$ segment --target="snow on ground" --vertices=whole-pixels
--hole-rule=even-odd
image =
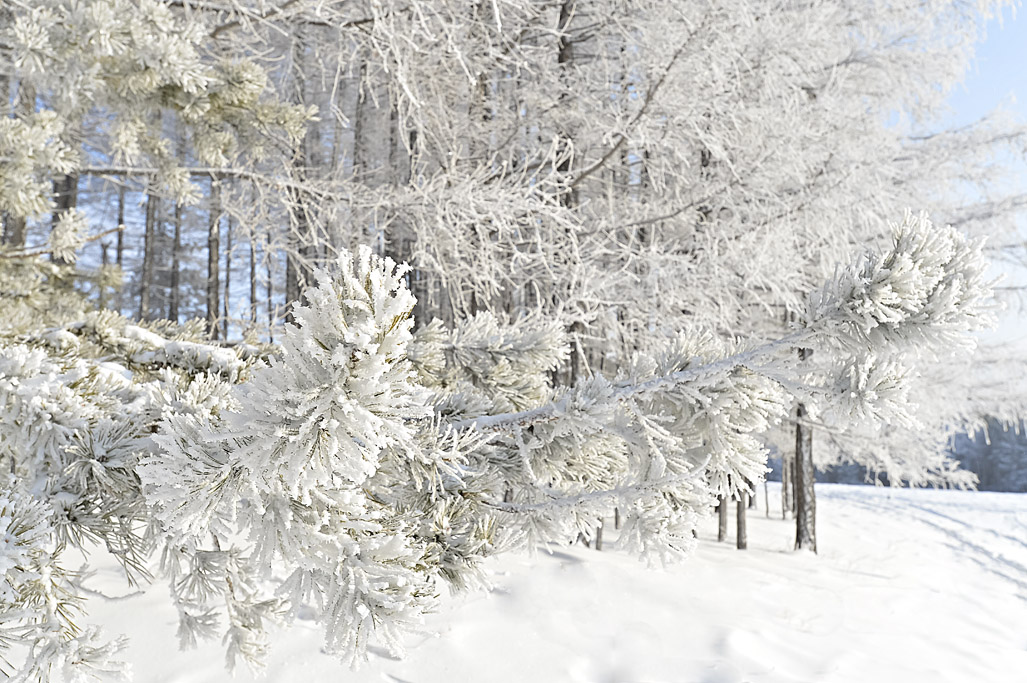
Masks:
[[[495,590],[451,599],[427,623],[428,634],[410,637],[408,657],[396,661],[376,647],[368,663],[355,672],[319,652],[320,637],[314,625],[302,622],[278,634],[265,677],[258,679],[242,668],[235,681],[265,680],[275,683],[367,682],[410,683],[464,682],[711,683],[949,682],[1002,683],[1027,680],[1027,495],[818,485],[818,555],[791,552],[793,523],[781,520],[777,490],[771,486],[771,520],[765,517],[763,499],[749,517],[749,551],[736,551],[732,543],[717,544],[715,520],[707,520],[695,558],[666,570],[650,570],[630,556],[576,546],[548,554],[508,556],[493,562]],[[130,635],[128,655],[139,683],[204,683],[229,680],[217,644],[182,653],[176,649],[174,612],[160,583],[127,600],[91,599],[89,609],[108,629]],[[109,567],[90,580],[107,590]]]

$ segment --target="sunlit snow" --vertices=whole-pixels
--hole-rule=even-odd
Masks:
[[[505,555],[491,562],[494,590],[446,600],[442,611],[429,619],[425,634],[408,638],[409,655],[400,661],[373,647],[368,663],[355,672],[320,652],[320,630],[308,621],[276,633],[266,676],[260,680],[241,668],[234,680],[292,683],[385,681],[391,683],[495,682],[724,683],[1008,682],[1021,680],[1027,668],[1027,495],[818,485],[819,555],[792,552],[793,522],[781,520],[777,491],[771,483],[771,519],[766,518],[761,489],[758,509],[749,512],[749,551],[736,551],[731,543],[716,543],[716,520],[707,520],[695,558],[665,570],[652,570],[616,550],[597,552],[580,545],[527,555]],[[159,583],[128,600],[90,599],[89,613],[112,632],[125,632],[132,640],[127,656],[140,683],[202,683],[228,680],[220,647],[211,643],[189,653],[174,650],[176,615]],[[108,565],[86,583],[96,588],[119,587],[113,566]]]

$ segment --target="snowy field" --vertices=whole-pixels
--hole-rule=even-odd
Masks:
[[[425,683],[672,682],[676,683],[877,682],[1010,682],[1027,680],[1027,495],[818,485],[818,556],[791,552],[793,523],[781,521],[776,488],[770,488],[772,519],[766,519],[761,490],[758,510],[750,511],[748,552],[715,541],[715,520],[708,520],[695,558],[668,570],[648,570],[636,560],[616,552],[596,552],[579,545],[548,554],[509,556],[493,563],[495,590],[453,599],[426,626],[430,633],[410,638],[407,658],[395,661],[378,649],[356,673],[319,652],[320,637],[314,625],[302,622],[278,635],[265,677],[257,678],[241,668],[234,680],[286,683],[356,682]],[[220,647],[212,645],[188,652],[176,651],[175,615],[159,583],[142,594],[123,600],[92,599],[89,608],[99,622],[132,638],[128,656],[140,683],[203,683],[228,680]],[[102,570],[90,582],[99,589],[114,585]]]

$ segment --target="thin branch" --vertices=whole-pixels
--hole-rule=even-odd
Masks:
[[[50,253],[51,249],[49,246],[38,246],[34,247],[25,247],[14,251],[6,252],[0,252],[0,259],[13,259],[30,258],[43,255]],[[123,224],[118,226],[90,236],[84,239],[82,243],[88,243],[96,241],[110,234],[120,232],[126,228]]]
[[[712,453],[708,453],[705,459],[688,473],[605,490],[587,492],[571,496],[554,496],[552,500],[542,503],[516,503],[492,501],[481,501],[487,506],[510,514],[526,514],[558,508],[576,507],[585,504],[612,499],[616,500],[628,497],[639,497],[648,493],[656,493],[663,489],[693,481],[703,475],[712,457]]]
[[[631,131],[647,112],[657,93],[666,80],[676,62],[690,44],[693,38],[698,34],[702,27],[690,33],[687,39],[676,50],[667,64],[658,80],[649,87],[641,107],[627,124],[625,132],[618,134],[618,140],[602,157],[591,166],[587,168],[569,183],[570,189],[574,189],[588,177],[605,166],[608,161],[618,152],[627,140],[627,134]]]
[[[816,333],[811,329],[807,328],[782,338],[701,366],[683,370],[635,384],[622,385],[613,392],[613,399],[624,401],[665,388],[676,386],[683,383],[752,364],[757,358],[767,355],[781,348],[800,346]],[[482,431],[499,431],[552,421],[559,418],[560,402],[552,402],[545,405],[524,411],[483,416],[456,421],[451,426],[457,430],[475,428]]]

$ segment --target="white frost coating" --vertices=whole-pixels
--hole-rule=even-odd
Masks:
[[[821,327],[838,341],[855,350],[884,346],[916,353],[928,353],[952,347],[974,349],[974,337],[965,332],[993,327],[995,306],[992,296],[992,284],[984,280],[988,264],[982,254],[983,240],[969,240],[951,227],[935,227],[924,212],[916,215],[907,211],[903,221],[892,226],[895,234],[893,248],[883,256],[870,253],[844,270],[810,298],[806,324]]]
[[[0,490],[0,633],[5,650],[12,642],[28,647],[28,655],[14,679],[18,681],[83,681],[100,677],[110,680],[126,680],[127,666],[113,657],[125,645],[123,639],[104,642],[98,628],[92,627],[81,633],[72,620],[72,597],[75,589],[68,575],[59,563],[59,553],[54,547],[51,519],[53,512],[50,506],[21,491],[16,481],[8,479]]]
[[[74,334],[67,330],[63,329],[56,329],[44,334],[43,337],[48,344],[59,350],[74,349],[79,345],[79,339]]]
[[[73,264],[77,258],[77,252],[85,243],[85,239],[88,228],[88,220],[85,214],[76,208],[63,211],[48,238],[49,248],[54,258]]]
[[[246,367],[246,363],[238,358],[233,350],[194,342],[165,340],[157,336],[160,342],[151,346],[152,350],[139,352],[132,356],[133,361],[143,365],[155,364],[194,368],[200,368],[230,377],[236,377]]]
[[[228,348],[195,341],[168,339],[153,331],[135,324],[127,324],[123,318],[111,312],[106,311],[87,314],[84,320],[45,333],[42,338],[53,345],[80,344],[83,338],[96,342],[108,350],[116,352],[127,364],[150,370],[163,367],[174,367],[191,372],[212,372],[222,375],[231,382],[237,380],[249,364],[240,357],[240,353],[252,357],[256,355],[254,347],[246,346]],[[121,367],[121,372],[131,372],[128,368]]]

